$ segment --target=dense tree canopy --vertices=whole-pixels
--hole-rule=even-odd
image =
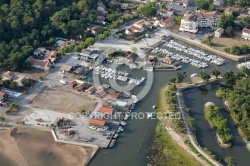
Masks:
[[[151,17],[156,15],[157,11],[156,6],[156,4],[152,2],[148,2],[145,6],[140,9],[140,13],[145,16],[147,17]]]
[[[24,62],[36,47],[50,45],[54,42],[53,38],[56,36],[68,37],[78,35],[82,33],[86,30],[88,14],[90,9],[95,5],[96,1],[94,0],[45,0],[47,1],[39,0],[12,0],[10,1],[0,1],[0,63],[0,67],[4,67],[5,69],[18,70],[28,66],[28,65]]]
[[[219,89],[216,94],[221,98],[224,100],[226,100],[229,106],[229,110],[234,121],[235,121],[236,125],[240,127],[240,132],[244,139],[249,141],[250,139],[250,103],[249,105],[250,97],[250,90],[249,92],[250,84],[249,72],[248,70],[246,74],[245,72],[247,71],[243,68],[244,69],[241,69],[240,73],[243,72],[243,73],[243,77],[239,78],[235,81],[234,80],[233,88],[228,88],[224,87]],[[226,75],[234,75],[236,78],[238,74],[239,76],[239,73],[235,74],[230,72]]]

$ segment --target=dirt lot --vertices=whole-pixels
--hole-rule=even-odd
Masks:
[[[250,46],[250,42],[246,40],[241,39],[240,37],[241,33],[237,32],[236,35],[236,37],[232,38],[227,37],[223,37],[219,38],[215,37],[212,39],[212,42],[216,45],[212,47],[221,51],[224,51],[224,48],[228,47],[231,48],[233,46],[238,45],[236,46],[246,45]]]
[[[48,71],[39,70],[33,69],[28,70],[30,71],[23,71],[19,73],[22,75],[22,76],[30,78],[38,81],[40,76],[44,77],[48,72]],[[18,72],[17,73],[18,75]]]
[[[96,102],[95,102],[88,97],[75,93],[68,91],[68,92],[58,87],[56,88],[51,88],[47,87],[31,102],[31,106],[39,108],[52,110],[64,113],[75,112],[79,112],[82,108],[86,111],[91,111],[95,108]]]
[[[27,165],[45,166],[43,165],[50,166],[56,165],[65,166],[75,166],[82,165],[86,162],[90,155],[92,151],[90,148],[86,148],[79,146],[71,145],[56,143],[53,138],[51,133],[46,131],[42,131],[27,129],[20,128],[18,129],[13,129],[12,131],[9,129],[1,129],[0,142],[0,161],[1,165],[16,165],[29,166]]]

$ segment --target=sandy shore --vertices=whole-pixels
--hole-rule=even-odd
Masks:
[[[56,143],[53,138],[50,132],[20,128],[18,129],[13,129],[12,131],[9,129],[2,129],[0,137],[0,156],[3,156],[9,160],[13,165],[32,166],[34,165],[39,166],[52,166],[56,165],[65,166],[77,166],[84,165],[88,159],[92,151],[91,149],[79,146],[71,145]]]

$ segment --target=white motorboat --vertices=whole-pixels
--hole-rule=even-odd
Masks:
[[[127,123],[123,121],[122,120],[121,125],[125,126]]]
[[[110,149],[111,148],[115,145],[116,139],[112,139],[109,145]]]
[[[113,137],[113,138],[117,138],[119,135],[117,132]]]

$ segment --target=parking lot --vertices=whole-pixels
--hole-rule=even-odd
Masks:
[[[108,125],[110,130],[106,131],[99,131],[93,130],[89,128],[89,117],[85,116],[81,116],[79,115],[62,113],[43,109],[33,108],[31,112],[23,118],[23,121],[25,121],[25,125],[31,127],[36,127],[45,129],[49,129],[48,127],[53,123],[55,123],[58,119],[63,118],[72,120],[73,124],[70,129],[76,132],[72,135],[68,135],[68,129],[60,129],[56,128],[55,130],[56,136],[57,134],[58,139],[63,140],[71,141],[88,143],[97,145],[101,147],[107,147],[118,126],[115,124]]]

